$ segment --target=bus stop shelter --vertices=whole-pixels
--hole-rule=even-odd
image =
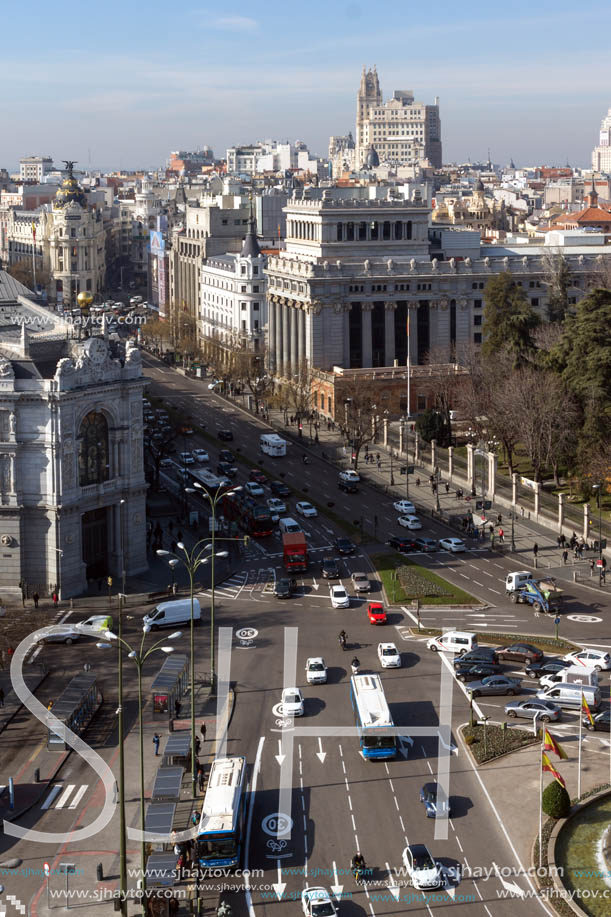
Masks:
[[[176,878],[176,870],[178,858],[173,852],[155,853],[151,854],[147,861],[145,871],[147,888],[164,886],[166,887],[174,885]]]
[[[153,788],[151,799],[155,802],[179,800],[184,770],[182,767],[160,767],[157,772]]]
[[[59,698],[53,705],[47,717],[48,721],[48,730],[47,745],[48,749],[62,751],[69,747],[66,742],[65,729],[67,728],[80,737],[91,721],[98,708],[98,693],[95,674],[83,673],[74,677]],[[60,721],[60,726],[56,728],[60,734],[55,733],[49,722],[54,717]]]
[[[153,715],[160,714],[166,714],[169,718],[173,717],[175,701],[180,700],[184,693],[188,683],[188,657],[183,654],[173,654],[166,659],[151,686],[151,691],[153,702]]]
[[[164,750],[161,766],[164,767],[181,766],[186,768],[190,767],[191,751],[191,734],[189,730],[185,730],[181,732],[170,734]]]
[[[160,835],[160,839],[155,841],[147,841],[147,854],[170,852],[173,851],[173,844],[170,839],[173,826],[176,809],[176,803],[172,802],[164,802],[162,803],[151,803],[148,807],[145,817],[145,832],[155,833]],[[168,838],[163,841],[161,837]]]

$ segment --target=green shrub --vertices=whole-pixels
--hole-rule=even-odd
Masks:
[[[468,746],[472,745],[475,741],[475,736],[471,734],[465,736],[465,742]]]
[[[542,808],[544,813],[554,819],[566,818],[570,813],[571,804],[569,794],[563,786],[554,779],[543,791],[542,802]]]

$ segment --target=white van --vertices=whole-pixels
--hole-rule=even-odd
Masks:
[[[260,449],[262,453],[276,457],[286,456],[287,441],[274,432],[270,434],[262,434],[260,437]]]
[[[290,517],[286,517],[279,520],[279,529],[281,534],[285,534],[298,533],[303,532],[300,524]]]
[[[515,591],[522,587],[526,582],[533,581],[534,577],[532,573],[528,571],[519,571],[515,572],[512,572],[507,575],[505,584],[507,593]]]
[[[540,699],[549,700],[564,708],[568,708],[580,710],[582,703],[582,694],[585,699],[591,711],[595,711],[600,707],[601,697],[599,688],[594,686],[562,683],[558,683],[552,687],[537,692],[536,696]]]
[[[161,603],[143,618],[143,624],[150,626],[151,630],[156,630],[162,627],[172,627],[184,624],[190,624],[191,616],[191,601],[190,598]],[[193,604],[193,615],[194,623],[199,623],[201,619],[201,607],[198,599],[195,598]]]
[[[454,652],[460,655],[477,647],[477,635],[473,633],[468,632],[448,631],[439,636],[431,638],[427,641],[427,648],[435,652],[443,651],[450,652]]]
[[[598,687],[599,683],[598,672],[592,667],[570,666],[559,671],[542,677],[538,683],[543,687],[551,687],[556,684],[561,683]]]

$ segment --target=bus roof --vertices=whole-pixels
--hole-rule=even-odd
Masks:
[[[378,674],[361,674],[352,676],[352,688],[362,728],[373,728],[393,725],[388,706],[384,693],[381,680]]]
[[[242,755],[214,760],[211,768],[202,811],[199,829],[199,834],[210,832],[229,832],[235,829],[239,813],[238,808],[246,771],[246,760]]]

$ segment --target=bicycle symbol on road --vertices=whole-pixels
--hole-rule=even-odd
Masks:
[[[280,728],[286,728],[292,726],[293,722],[291,719],[282,719],[280,718],[275,720],[275,724]]]
[[[265,833],[273,837],[278,838],[282,835],[289,834],[293,826],[293,821],[289,815],[280,812],[276,812],[267,816],[262,820],[261,827]],[[282,843],[283,846],[286,846],[286,841],[277,841],[277,843]],[[270,846],[269,840],[267,845]]]
[[[267,842],[267,848],[271,850],[272,852],[277,853],[281,852],[282,850],[286,848],[288,842],[285,840],[274,840],[270,838]]]
[[[258,635],[258,631],[256,629],[249,627],[244,627],[237,631],[236,632],[236,636],[240,643],[240,646],[245,647],[254,645],[254,638]]]

